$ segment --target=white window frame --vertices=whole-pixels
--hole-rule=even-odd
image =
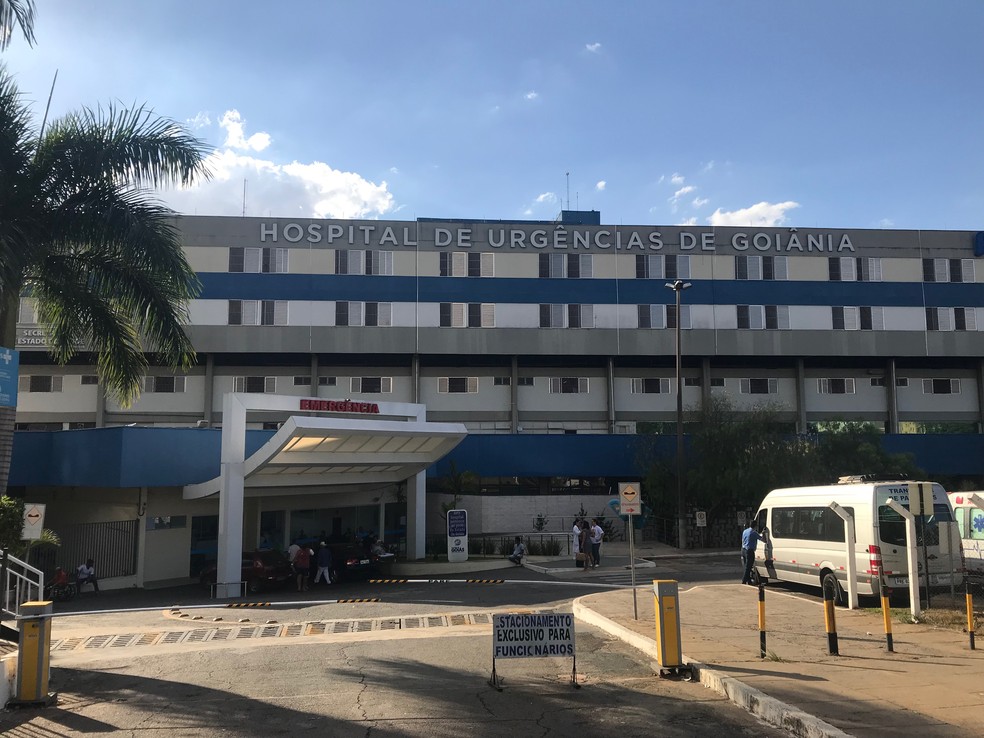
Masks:
[[[671,393],[671,384],[669,378],[659,377],[652,377],[648,378],[632,378],[631,383],[631,394],[667,394]],[[645,390],[647,382],[658,381],[658,390],[655,392],[648,392]]]
[[[589,377],[549,377],[549,394],[589,394]],[[564,379],[568,380],[573,379],[577,379],[577,392],[563,392]]]
[[[263,393],[270,394],[275,394],[277,390],[277,376],[263,376],[264,388]],[[247,392],[246,388],[247,380],[258,375],[250,375],[248,376],[238,376],[234,377],[234,392],[241,393]]]
[[[961,380],[958,378],[952,378],[948,380],[950,384],[950,393],[935,393],[933,390],[933,383],[936,381],[948,381],[943,378],[922,378],[922,384],[923,394],[950,394],[952,395],[961,394]]]
[[[350,377],[350,391],[354,394],[376,394],[378,393],[364,393],[362,389],[362,383],[364,379],[380,379],[380,392],[377,394],[392,394],[392,377]]]
[[[479,377],[438,377],[438,392],[442,394],[475,394],[479,392]],[[465,392],[450,392],[450,381],[453,379],[457,380],[466,379],[466,388]]]
[[[763,393],[769,395],[778,394],[778,378],[763,378],[755,377],[753,378],[741,378],[739,381],[739,390],[740,394],[753,394],[751,391],[751,380],[766,379],[768,383],[767,393]],[[762,393],[753,393],[756,394],[764,394]]]
[[[36,393],[40,394],[59,393],[63,392],[63,377],[60,375],[20,375],[18,378],[18,393]],[[50,388],[46,390],[31,390],[31,384],[33,376],[44,377],[50,378]]]
[[[143,392],[147,393],[175,394],[186,392],[186,376],[173,375],[162,376],[151,375],[144,377]],[[160,390],[158,380],[162,379],[173,379],[173,391]]]
[[[849,377],[841,378],[836,377],[832,378],[817,378],[817,388],[818,394],[854,395],[856,387],[854,378]],[[833,391],[832,387],[834,382],[843,382],[844,392]]]

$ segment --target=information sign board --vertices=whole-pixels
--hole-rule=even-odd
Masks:
[[[642,502],[639,483],[635,482],[619,482],[620,508],[620,515],[642,515]]]
[[[570,613],[534,614],[505,614],[493,614],[493,659],[506,658],[551,657],[575,657],[575,637],[574,616]]]
[[[468,560],[468,535],[467,514],[466,510],[455,509],[447,511],[448,562],[463,562]]]

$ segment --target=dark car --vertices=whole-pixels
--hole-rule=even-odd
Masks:
[[[332,554],[332,567],[339,581],[379,575],[379,564],[378,557],[372,556],[363,545],[355,544],[339,544],[329,544]]]
[[[256,593],[264,589],[278,587],[293,579],[294,575],[290,564],[285,554],[276,550],[259,550],[242,554],[241,581],[246,582],[246,588],[249,593]],[[204,584],[215,584],[217,576],[217,565],[213,563],[201,572],[200,581]]]

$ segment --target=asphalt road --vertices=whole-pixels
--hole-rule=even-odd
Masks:
[[[15,737],[82,735],[199,736],[307,735],[348,736],[552,736],[617,734],[623,736],[781,735],[699,685],[656,679],[647,658],[604,633],[577,623],[577,690],[570,685],[573,660],[553,658],[499,660],[496,671],[504,681],[501,693],[488,684],[491,667],[490,610],[529,611],[568,610],[572,598],[608,585],[614,573],[549,576],[519,569],[485,573],[510,579],[504,584],[475,584],[440,581],[386,585],[361,582],[319,590],[269,593],[269,607],[227,609],[208,602],[199,588],[181,588],[163,593],[105,593],[67,603],[76,607],[157,607],[142,612],[100,612],[54,619],[51,688],[59,693],[58,706],[0,712],[0,733]],[[321,596],[334,598],[379,598],[381,602],[312,602]],[[716,566],[706,561],[693,576],[713,575]],[[675,564],[681,575],[691,565]]]

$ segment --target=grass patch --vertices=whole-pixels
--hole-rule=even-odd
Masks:
[[[779,663],[786,663],[785,659],[781,657],[773,651],[769,650],[767,653],[766,660]]]
[[[967,621],[965,609],[942,607],[936,607],[922,610],[916,622],[918,624],[958,631],[966,630]],[[894,622],[912,624],[913,622],[910,609],[892,607],[890,611],[890,617]],[[979,631],[984,620],[984,613],[976,610],[974,614],[975,626],[975,631]],[[882,612],[881,608],[865,608],[866,612],[880,616]]]

